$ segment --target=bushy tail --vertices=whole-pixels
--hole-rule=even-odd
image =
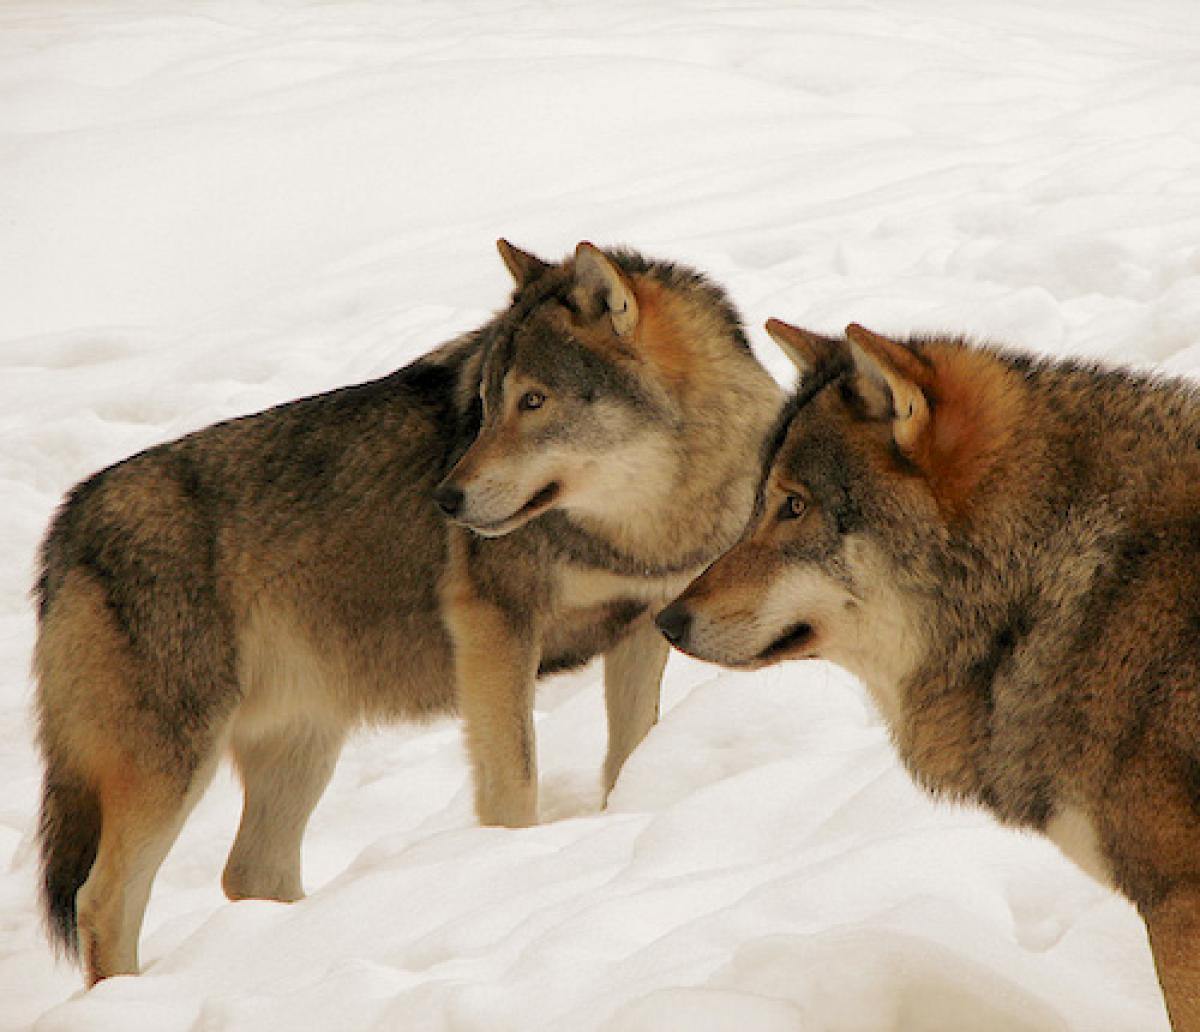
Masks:
[[[77,960],[79,947],[76,907],[76,894],[87,878],[95,860],[100,836],[101,818],[99,799],[95,791],[81,779],[55,770],[52,761],[44,780],[39,832],[42,879],[42,901],[47,933],[56,949]]]

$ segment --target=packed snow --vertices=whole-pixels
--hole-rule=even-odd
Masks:
[[[94,468],[213,421],[389,371],[502,306],[509,287],[494,238],[558,258],[587,238],[701,266],[732,291],[767,366],[783,380],[789,368],[759,328],[768,315],[831,331],[854,319],[881,330],[953,328],[1047,354],[1081,355],[1191,376],[1200,370],[1200,20],[1194,0],[1025,0],[742,3],[351,0],[8,0],[0,9],[0,774],[0,1028],[46,1032],[337,1029],[896,1032],[1143,1031],[1167,1027],[1143,927],[1132,907],[1080,874],[1046,842],[1000,829],[981,813],[932,803],[908,782],[862,689],[835,668],[811,663],[738,676],[673,655],[665,677],[663,719],[629,761],[606,811],[598,799],[605,726],[598,666],[544,683],[537,705],[544,824],[520,832],[476,827],[459,727],[452,721],[366,733],[351,742],[306,834],[306,901],[226,903],[217,883],[241,807],[233,776],[224,772],[192,817],[158,877],[141,944],[145,973],[81,992],[78,971],[54,960],[39,930],[34,833],[40,773],[29,720],[34,548],[60,494]]]

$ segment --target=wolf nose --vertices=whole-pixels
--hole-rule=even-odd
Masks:
[[[464,500],[464,492],[452,484],[444,483],[436,489],[433,495],[433,500],[445,515],[449,517],[455,517],[462,511]]]
[[[670,643],[677,646],[686,638],[692,621],[692,614],[680,602],[675,602],[659,613],[655,620],[656,625]]]

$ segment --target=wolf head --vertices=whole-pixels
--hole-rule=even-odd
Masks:
[[[554,266],[500,241],[501,255],[517,283],[511,306],[486,331],[479,372],[481,422],[477,438],[437,488],[434,499],[448,517],[484,536],[504,535],[554,507],[601,520],[636,516],[642,507],[653,507],[675,487],[686,405],[714,387],[736,396],[736,377],[726,377],[723,363],[731,359],[754,364],[738,316],[723,294],[701,276],[667,263],[650,262],[630,252],[605,252],[582,242],[570,259]]]
[[[826,657],[870,681],[898,679],[918,660],[928,640],[928,603],[938,596],[942,575],[957,561],[951,543],[960,527],[974,519],[973,509],[994,467],[1003,460],[1021,422],[1013,370],[991,353],[951,340],[900,343],[851,324],[844,338],[825,337],[772,320],[767,329],[802,372],[799,387],[784,409],[763,457],[763,476],[753,518],[741,539],[657,618],[661,631],[682,651],[732,667],[752,669],[786,659]]]

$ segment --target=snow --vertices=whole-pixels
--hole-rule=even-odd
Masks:
[[[674,656],[667,669],[662,721],[631,759],[605,812],[598,807],[604,721],[598,668],[546,682],[537,706],[545,823],[522,832],[475,827],[459,729],[452,721],[362,734],[349,745],[305,839],[306,901],[225,903],[217,881],[240,811],[232,776],[220,774],[158,876],[141,945],[146,972],[81,994],[78,973],[51,958],[36,917],[33,833],[40,773],[29,723],[33,553],[61,492],[100,465],[215,420],[388,371],[483,318],[507,296],[496,236],[555,258],[587,238],[701,266],[732,290],[767,366],[784,379],[789,369],[759,327],[770,314],[829,331],[855,320],[886,330],[953,328],[1044,353],[1087,356],[1193,376],[1200,367],[1200,21],[1192,0],[772,3],[345,0],[8,0],[0,10],[0,723],[0,1029],[71,1030],[652,1030],[1153,1030],[1167,1027],[1142,925],[1132,908],[1079,873],[1050,845],[924,798],[898,767],[879,719],[850,677],[818,664],[737,676]]]

